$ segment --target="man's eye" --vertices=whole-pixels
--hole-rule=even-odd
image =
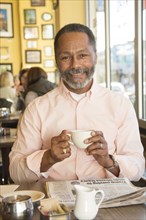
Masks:
[[[63,56],[65,57],[61,57],[60,60],[62,61],[66,61],[70,60],[70,57],[68,56]]]
[[[86,54],[81,54],[78,56],[82,59],[86,58],[88,55]]]

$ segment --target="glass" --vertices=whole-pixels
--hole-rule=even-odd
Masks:
[[[146,121],[146,1],[144,0],[143,1],[143,12],[142,17],[143,27],[142,44],[143,45],[142,48],[142,53],[143,57],[142,55],[143,63],[143,87],[142,86],[143,90],[142,88],[143,93],[142,91],[143,97],[143,119],[145,119]]]
[[[134,20],[135,22],[134,15],[134,1],[128,0],[115,0],[113,1],[109,1],[110,15],[110,53],[111,59],[110,57],[111,67],[111,89],[120,93],[125,93],[123,94],[128,95],[133,104],[134,104],[135,100],[135,90],[134,71],[135,73],[134,66],[135,66],[134,59],[134,45],[135,31]]]
[[[96,22],[95,26],[96,30],[97,54],[97,74],[94,76],[98,83],[102,84],[104,86],[109,87],[113,90],[120,93],[124,93],[131,101],[135,108],[136,112],[138,116],[140,126],[146,125],[146,57],[146,0],[137,1],[133,0],[112,0],[108,1],[104,0],[95,0],[96,4],[96,8],[91,6],[92,1],[89,1],[91,8],[96,11]],[[90,18],[89,24],[92,24],[93,18],[89,12]]]
[[[96,70],[97,68],[97,73],[98,73],[96,77],[98,83],[102,83],[105,82],[105,19],[104,4],[104,0],[97,0],[96,16],[97,26],[97,30],[96,34],[97,38],[96,42],[97,54],[97,65]]]

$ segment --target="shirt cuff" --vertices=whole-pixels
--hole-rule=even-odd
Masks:
[[[35,152],[28,156],[27,155],[26,162],[26,163],[29,169],[32,171],[39,177],[41,176],[40,169],[42,158],[44,154],[44,152],[47,150],[41,150],[36,152]]]

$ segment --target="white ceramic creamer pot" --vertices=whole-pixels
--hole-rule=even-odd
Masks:
[[[74,186],[76,193],[76,198],[74,212],[75,217],[80,220],[91,220],[95,218],[98,212],[99,207],[104,198],[104,192],[101,190],[97,190],[87,187],[86,187],[79,185],[74,185]],[[101,194],[100,200],[99,198],[98,200],[98,204],[96,201],[96,196],[97,194]]]

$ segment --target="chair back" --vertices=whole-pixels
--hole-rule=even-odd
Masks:
[[[13,103],[13,102],[9,100],[4,98],[0,98],[0,108],[9,108],[10,109]]]

